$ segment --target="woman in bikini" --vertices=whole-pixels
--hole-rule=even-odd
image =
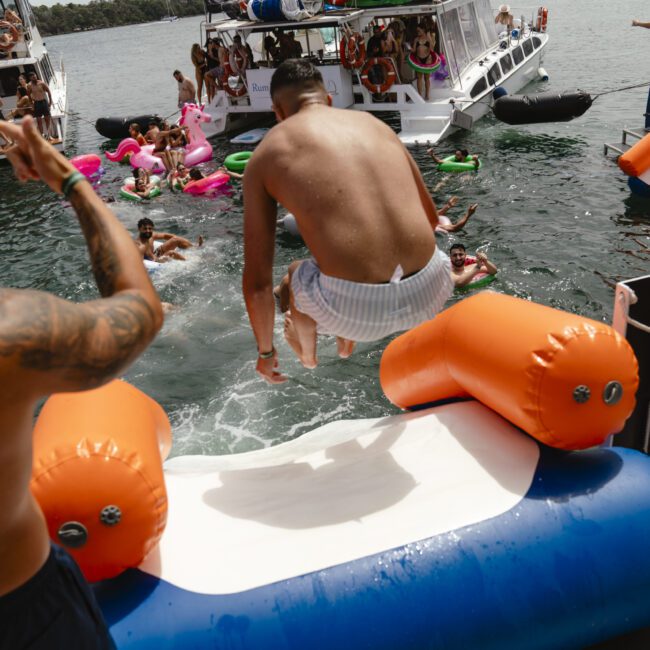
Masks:
[[[195,68],[195,76],[197,84],[197,98],[200,104],[201,102],[205,75],[208,70],[208,62],[206,53],[198,43],[193,43],[191,50],[191,61]],[[207,89],[207,81],[206,83],[206,91]]]
[[[431,64],[435,45],[434,37],[426,31],[426,26],[422,23],[417,26],[416,38],[413,42],[412,49],[421,65]],[[430,75],[426,73],[417,72],[417,85],[419,94],[424,97],[425,101],[429,101],[430,87]]]
[[[18,78],[18,83],[16,95],[16,108],[8,114],[10,118],[18,118],[33,114],[33,106],[28,86],[25,77],[21,74]]]

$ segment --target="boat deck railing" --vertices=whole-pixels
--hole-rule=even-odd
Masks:
[[[647,132],[643,130],[639,130],[635,131],[630,129],[622,129],[622,141],[616,144],[606,143],[604,145],[604,155],[607,156],[612,151],[616,154],[616,158],[624,153],[632,147],[636,142],[629,143],[628,138],[632,138],[636,140],[640,140],[647,135]]]

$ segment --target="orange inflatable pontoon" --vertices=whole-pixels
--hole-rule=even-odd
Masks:
[[[650,134],[648,134],[631,147],[629,150],[620,155],[617,161],[620,169],[629,176],[636,177],[641,175],[650,168]]]
[[[398,337],[387,346],[380,363],[380,381],[386,396],[401,408],[411,408],[454,397],[474,397],[543,443],[563,449],[587,448],[601,443],[611,434],[620,431],[634,408],[638,377],[637,361],[627,341],[606,324],[505,295],[486,291],[461,301],[429,321]]]
[[[167,512],[167,498],[161,464],[171,447],[171,429],[163,409],[144,393],[124,382],[116,380],[100,388],[85,392],[55,394],[47,400],[36,422],[33,439],[34,459],[31,488],[45,515],[51,539],[64,546],[75,558],[87,578],[92,581],[113,577],[127,568],[137,566],[158,541],[165,527]]]

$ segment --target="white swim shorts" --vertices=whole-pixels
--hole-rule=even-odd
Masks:
[[[356,283],[322,274],[315,260],[304,260],[293,274],[291,284],[295,303],[298,309],[316,321],[319,333],[335,335],[354,341],[374,341],[379,340],[395,332],[407,330],[435,316],[452,293],[454,286],[450,273],[450,258],[437,247],[428,264],[418,272],[403,279],[397,270],[390,282],[377,284]]]

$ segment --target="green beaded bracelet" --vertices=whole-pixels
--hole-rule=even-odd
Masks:
[[[63,179],[62,184],[61,191],[64,197],[64,198],[68,199],[75,185],[80,181],[86,180],[86,178],[80,171],[75,171]]]

